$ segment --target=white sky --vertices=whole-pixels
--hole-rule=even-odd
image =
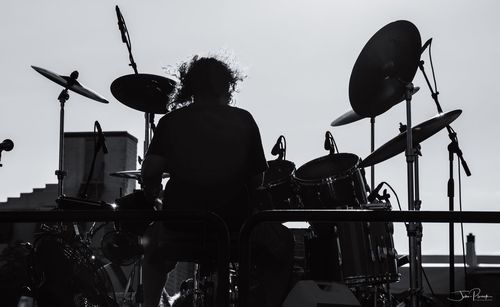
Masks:
[[[176,65],[197,53],[229,51],[248,75],[235,104],[250,111],[260,126],[267,157],[271,160],[270,150],[279,134],[285,135],[288,147],[287,158],[298,166],[327,153],[322,149],[325,130],[331,130],[341,151],[354,153],[363,158],[370,154],[369,120],[333,129],[328,124],[349,109],[348,84],[352,68],[359,53],[371,36],[384,25],[399,19],[409,20],[419,28],[423,42],[433,36],[432,51],[443,110],[463,109],[463,113],[452,125],[459,135],[461,147],[474,176],[463,179],[464,210],[497,210],[500,194],[496,184],[498,140],[494,126],[498,115],[497,96],[497,75],[500,70],[499,17],[500,2],[492,0],[474,1],[329,1],[325,0],[183,1],[94,1],[76,2],[49,0],[33,1],[3,1],[0,11],[2,48],[0,54],[0,101],[1,105],[0,140],[11,138],[15,144],[15,150],[1,154],[3,166],[0,170],[0,201],[57,181],[54,172],[58,164],[59,87],[31,69],[31,64],[68,76],[74,69],[80,72],[79,82],[108,98],[110,105],[101,104],[73,93],[66,107],[66,131],[91,131],[95,119],[108,131],[125,130],[139,138],[138,152],[142,152],[144,129],[143,115],[119,103],[110,93],[109,87],[114,78],[134,72],[128,65],[128,53],[119,35],[114,6],[119,5],[128,27],[139,72],[164,75],[163,66]],[[447,210],[446,184],[448,176],[448,139],[445,132],[441,132],[422,144],[421,175],[422,210]],[[376,182],[387,181],[395,188],[406,209],[406,166],[404,156],[399,155],[376,166]],[[376,143],[380,146],[397,134],[398,122],[406,122],[404,104],[400,104],[377,118]],[[413,122],[417,124],[435,115],[437,110],[419,71],[413,83],[422,88],[413,101]],[[429,253],[447,253],[447,226],[434,226],[424,228],[424,252]],[[500,246],[487,236],[500,226],[466,226],[464,231],[476,233],[478,253],[500,252]],[[395,236],[397,247],[402,253],[407,249],[405,230],[399,227]],[[424,56],[426,71],[430,72],[428,57]]]

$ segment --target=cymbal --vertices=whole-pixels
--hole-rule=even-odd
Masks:
[[[462,112],[461,110],[455,110],[446,113],[442,113],[412,128],[413,145],[415,146],[425,140],[453,122]],[[360,167],[366,167],[371,166],[388,159],[400,153],[405,151],[406,147],[406,131],[405,131],[383,145],[373,152],[360,163]]]
[[[352,110],[350,110],[339,117],[332,122],[331,125],[333,127],[345,125],[350,123],[355,122],[364,118],[366,117],[362,116],[361,116]]]
[[[358,114],[352,110],[350,110],[339,117],[332,122],[331,125],[332,127],[340,126],[355,122],[362,119],[367,118],[366,116],[362,116]],[[411,94],[413,95],[419,91],[421,87],[415,86],[412,90]]]
[[[149,74],[132,74],[119,77],[112,82],[110,89],[114,97],[123,104],[133,109],[148,113],[163,114],[167,112],[167,105],[170,93],[174,90],[176,82],[165,77]]]
[[[109,103],[107,100],[95,92],[85,87],[81,84],[78,81],[74,80],[72,85],[69,84],[70,77],[66,76],[62,76],[45,69],[32,65],[31,67],[38,72],[50,80],[66,88],[93,100],[104,103]]]
[[[408,21],[400,20],[385,26],[373,35],[362,50],[354,65],[349,84],[349,96],[352,109],[362,117],[372,117],[382,114],[398,103],[405,99],[406,85],[412,81],[416,73],[420,59],[421,39],[419,32],[415,25]]]
[[[132,170],[120,171],[112,173],[110,173],[110,176],[121,178],[129,179],[140,180],[142,179],[141,170],[139,169],[137,170]],[[167,173],[163,173],[162,176],[162,178],[168,178],[170,175]]]

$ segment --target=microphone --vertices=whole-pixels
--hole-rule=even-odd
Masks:
[[[334,154],[335,152],[335,142],[332,135],[328,130],[325,134],[324,149],[330,151],[330,154]]]
[[[274,156],[278,155],[278,159],[283,159],[286,154],[286,145],[284,145],[286,141],[283,135],[280,135],[277,140],[271,151],[271,154]]]
[[[117,16],[119,29],[121,34],[123,44],[124,43],[128,42],[127,41],[125,33],[125,29],[123,15],[122,15],[118,6],[117,4],[115,7]]]
[[[277,140],[271,151],[271,154],[274,156],[278,155],[280,151],[281,143],[281,135]]]
[[[95,121],[95,126],[97,130],[98,134],[99,144],[102,145],[104,155],[105,154],[109,153],[108,152],[105,142],[105,138],[100,125],[98,121]]]
[[[379,195],[378,193],[382,187],[384,183],[385,182],[381,182],[370,194],[367,199],[369,203],[373,202]]]
[[[5,139],[1,144],[0,142],[0,151],[11,151],[13,149],[14,145],[13,141],[9,139]]]
[[[431,38],[427,40],[424,44],[421,49],[420,54],[424,54],[423,53],[432,42],[432,38]]]

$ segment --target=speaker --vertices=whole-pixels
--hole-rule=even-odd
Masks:
[[[360,303],[348,287],[342,283],[332,282],[325,282],[309,280],[303,280],[298,282],[297,282],[286,298],[283,304],[283,307],[347,307],[360,306]]]

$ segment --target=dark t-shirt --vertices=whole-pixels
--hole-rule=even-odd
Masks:
[[[166,114],[159,122],[147,153],[163,156],[167,163],[166,172],[170,173],[170,178],[165,187],[164,204],[165,208],[209,210],[221,215],[229,224],[230,228],[238,227],[249,212],[248,192],[245,185],[251,177],[264,171],[267,167],[259,130],[251,114],[243,109],[225,105],[199,105],[195,103],[188,106]]]

